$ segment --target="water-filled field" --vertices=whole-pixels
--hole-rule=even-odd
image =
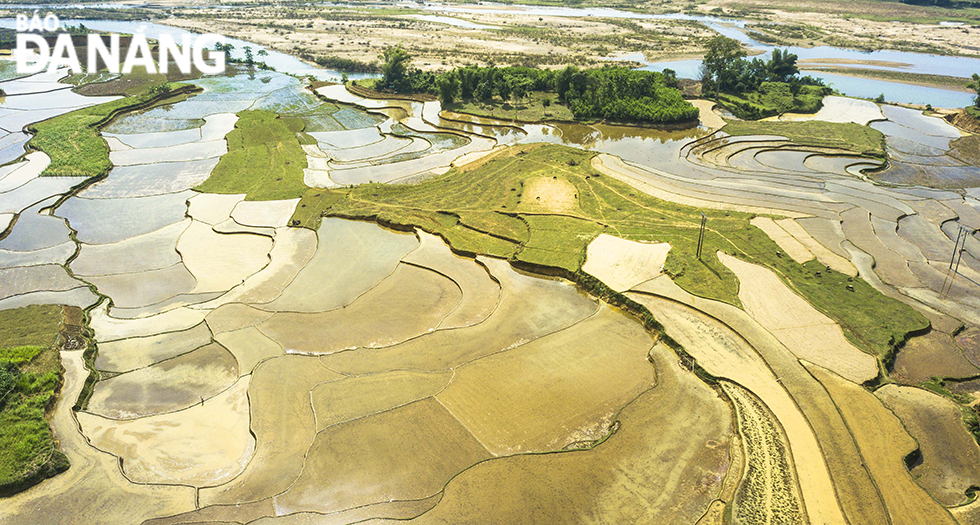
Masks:
[[[223,523],[350,523],[368,520],[414,520],[422,522],[955,523],[980,476],[980,449],[963,423],[963,405],[921,387],[937,377],[957,380],[957,395],[978,395],[980,309],[980,200],[958,191],[977,171],[947,153],[960,132],[939,119],[895,107],[835,98],[809,121],[866,124],[883,133],[888,163],[835,138],[735,132],[703,101],[701,126],[675,131],[596,123],[523,124],[442,112],[438,102],[365,99],[337,85],[316,88],[283,73],[260,71],[191,80],[204,91],[180,101],[122,115],[101,129],[113,168],[98,181],[42,175],[50,160],[43,151],[13,156],[0,172],[0,310],[57,303],[87,308],[88,346],[63,350],[64,384],[50,423],[71,465],[70,470],[4,501],[4,523]],[[0,82],[11,104],[0,108],[28,123],[54,114],[31,89],[56,89],[58,112],[98,102],[44,80]],[[962,225],[969,236],[955,275],[947,266]],[[693,257],[702,211],[707,213],[706,253]],[[0,136],[4,150],[22,148],[20,141]]]

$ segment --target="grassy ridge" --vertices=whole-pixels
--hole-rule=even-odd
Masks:
[[[234,129],[227,134],[228,153],[223,155],[208,179],[195,189],[208,193],[231,194],[246,193],[249,200],[271,200],[301,197],[307,189],[303,169],[307,167],[306,155],[300,144],[315,143],[313,139],[303,133],[303,121],[297,118],[280,118],[273,112],[258,110],[246,110],[238,114],[239,118]]]
[[[112,168],[107,142],[99,135],[99,128],[123,112],[138,110],[161,102],[181,100],[195,88],[191,86],[180,86],[171,91],[158,87],[146,89],[139,94],[75,111],[31,125],[27,129],[34,134],[27,147],[45,152],[51,159],[51,164],[43,171],[42,176],[101,177]]]
[[[590,164],[592,153],[562,146],[530,145],[512,147],[476,168],[455,169],[443,176],[415,185],[368,184],[348,190],[308,190],[294,219],[312,227],[318,219],[309,210],[323,210],[327,215],[374,220],[393,227],[416,227],[444,237],[456,251],[473,254],[486,254],[510,259],[515,263],[560,269],[561,274],[580,272],[588,243],[602,232],[631,240],[669,243],[673,245],[664,268],[682,288],[696,295],[738,305],[738,281],[716,257],[718,249],[773,269],[795,290],[840,324],[846,335],[860,347],[886,361],[909,333],[929,326],[927,320],[905,304],[882,295],[864,281],[831,271],[814,261],[803,265],[776,255],[780,248],[763,232],[749,224],[750,214],[705,210],[708,221],[702,260],[695,257],[701,210],[657,199],[621,182],[594,172]],[[524,199],[529,182],[545,178],[562,179],[574,187],[573,206],[551,212],[542,208],[536,197]]]
[[[881,158],[885,157],[884,135],[871,127],[853,123],[835,123],[819,121],[763,121],[759,122],[731,121],[723,128],[724,132],[734,136],[753,135],[778,135],[802,145],[845,149],[865,155]]]
[[[56,343],[62,316],[62,307],[47,305],[0,311],[0,495],[10,494],[68,468],[67,458],[57,450],[45,414],[52,404],[61,379],[61,370]]]

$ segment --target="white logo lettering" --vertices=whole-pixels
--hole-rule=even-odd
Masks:
[[[132,72],[133,67],[139,65],[143,66],[148,74],[155,74],[157,70],[152,58],[148,42],[144,34],[136,33],[132,38],[122,69],[122,74],[128,74]]]
[[[100,65],[112,73],[130,74],[134,67],[142,67],[150,74],[167,74],[171,60],[182,74],[190,75],[195,67],[204,74],[219,74],[224,72],[226,54],[222,51],[211,52],[210,47],[224,42],[224,37],[214,34],[205,34],[193,40],[190,35],[181,35],[179,45],[170,34],[163,34],[158,38],[159,62],[155,61],[145,34],[137,33],[132,38],[124,60],[120,68],[120,34],[110,32],[108,47],[100,34],[90,32],[87,36],[87,73],[97,73]],[[61,26],[58,16],[50,13],[42,19],[36,12],[31,17],[21,14],[16,15],[17,40],[14,52],[18,74],[33,74],[47,69],[51,71],[61,68],[67,68],[76,73],[83,72],[70,33],[59,33],[52,50],[48,42],[39,32],[56,32]]]
[[[17,36],[16,58],[17,72],[23,74],[31,74],[40,72],[46,67],[50,53],[49,46],[42,36],[38,34],[26,33],[19,33]],[[28,49],[27,43],[33,44],[37,47],[38,52]]]

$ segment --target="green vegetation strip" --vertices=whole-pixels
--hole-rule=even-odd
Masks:
[[[694,123],[699,115],[698,109],[681,97],[675,73],[632,70],[627,67],[607,67],[581,70],[571,65],[560,71],[519,66],[505,68],[468,66],[437,75],[411,67],[412,56],[401,47],[388,47],[381,56],[383,77],[371,84],[373,88],[397,94],[436,94],[445,108],[452,108],[454,103],[482,105],[483,108],[510,105],[526,108],[523,114],[509,117],[525,121],[542,120],[536,113],[540,105],[542,115],[552,102],[552,97],[565,107],[560,118],[571,116],[576,120],[590,121],[606,119],[615,121],[666,124]]]
[[[9,495],[63,471],[68,468],[68,459],[55,448],[55,441],[44,415],[53,404],[61,379],[61,367],[56,344],[62,317],[62,307],[47,305],[0,311],[0,495]]]
[[[704,209],[708,224],[701,261],[695,255],[702,210],[657,199],[626,184],[594,172],[591,167],[592,153],[562,146],[532,145],[509,148],[476,168],[454,170],[414,186],[371,184],[344,190],[308,190],[293,218],[304,226],[317,228],[320,214],[375,221],[390,227],[404,229],[419,228],[445,238],[457,253],[490,255],[505,258],[528,269],[579,279],[588,243],[602,232],[635,241],[667,242],[673,245],[664,269],[677,283],[692,294],[739,305],[737,278],[717,259],[719,249],[775,270],[792,288],[841,325],[846,335],[858,346],[888,362],[910,334],[928,328],[928,320],[906,305],[881,294],[865,282],[827,269],[815,261],[800,265],[789,258],[776,256],[780,249],[765,233],[749,224],[752,215]]]
[[[775,135],[782,136],[798,144],[808,146],[836,148],[852,151],[864,155],[879,158],[885,158],[885,139],[882,133],[870,127],[852,123],[834,123],[815,121],[731,121],[721,130],[730,135],[736,136],[755,135]]]
[[[247,110],[238,113],[239,118],[234,129],[227,134],[228,153],[223,155],[207,180],[195,189],[208,193],[231,194],[247,194],[247,200],[271,200],[295,198],[303,195],[308,188],[304,183],[304,170],[307,166],[306,156],[301,144],[316,144],[315,139],[303,133],[304,123],[300,118],[279,117],[273,112],[258,110]]]
[[[31,125],[27,129],[34,134],[27,147],[44,151],[51,159],[51,164],[42,172],[42,176],[102,177],[112,168],[107,142],[99,135],[99,129],[123,113],[147,108],[157,104],[181,100],[196,89],[192,86],[180,86],[172,89],[166,85],[157,85],[133,96],[82,109]]]

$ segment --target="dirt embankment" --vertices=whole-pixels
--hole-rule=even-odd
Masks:
[[[946,116],[945,119],[958,128],[971,133],[980,134],[980,121],[969,114],[968,114],[966,110],[960,110],[959,112]]]

